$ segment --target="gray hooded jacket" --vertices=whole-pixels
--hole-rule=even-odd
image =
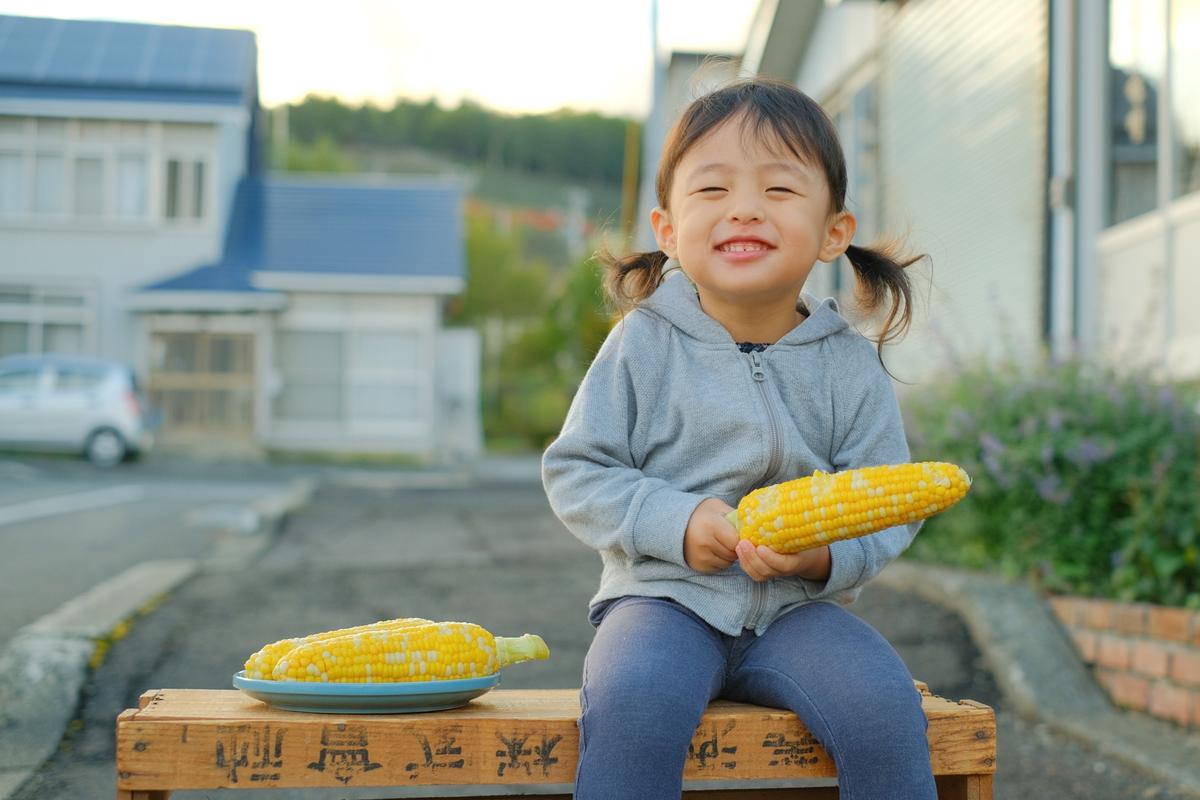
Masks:
[[[694,286],[681,271],[673,271],[653,295],[623,319],[608,336],[577,391],[560,434],[542,456],[543,483],[552,509],[574,535],[601,554],[604,572],[591,606],[625,595],[667,597],[685,605],[722,632],[735,636],[748,627],[761,634],[776,618],[797,605],[815,601],[852,602],[861,587],[908,546],[920,523],[831,544],[832,572],[826,582],[787,577],[755,583],[735,563],[719,573],[699,573],[685,564],[683,536],[693,509],[709,496],[733,505],[753,488],[824,471],[909,461],[909,452],[893,387],[870,342],[848,325],[832,299],[801,298],[809,318],[761,352],[743,353],[724,328],[702,310]]]

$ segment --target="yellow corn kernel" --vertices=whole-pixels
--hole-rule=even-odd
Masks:
[[[386,629],[390,630],[431,623],[430,620],[422,618],[397,618],[379,621],[365,625],[327,631],[303,637],[283,639],[266,645],[247,659],[244,666],[246,678],[255,679],[271,679],[274,668],[279,659],[291,650],[301,645],[354,634]]]
[[[492,675],[505,666],[527,660],[548,658],[550,652],[541,637],[531,634],[515,637],[496,637],[478,624],[459,622],[431,622],[403,628],[371,630],[303,644],[292,649],[275,664],[271,679],[285,681],[356,683],[376,683],[448,680]]]
[[[763,487],[747,494],[727,517],[738,529],[740,538],[765,545],[780,553],[793,553],[841,540],[865,535],[929,517],[949,507],[966,495],[971,483],[969,476],[958,465],[942,462],[918,462],[847,470],[835,473],[815,472],[812,476]]]

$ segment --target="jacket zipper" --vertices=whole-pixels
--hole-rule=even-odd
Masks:
[[[752,375],[768,414],[770,448],[767,469],[759,484],[765,485],[780,467],[782,455],[778,440],[779,436],[779,428],[773,404],[771,403],[766,384],[767,377],[762,367],[760,352],[750,352]],[[752,581],[752,604],[744,627],[751,628],[756,626],[758,618],[765,609],[768,590],[767,582]]]

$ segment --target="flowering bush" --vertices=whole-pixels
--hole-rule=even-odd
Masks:
[[[1033,577],[1055,591],[1200,608],[1200,414],[1195,390],[1158,384],[1142,374],[1119,373],[1075,359],[1026,367],[1011,365],[962,368],[941,382],[914,393],[904,404],[914,458],[956,461],[974,478],[971,492],[955,509],[928,522],[911,549],[915,557]]]

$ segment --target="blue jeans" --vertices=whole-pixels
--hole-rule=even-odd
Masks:
[[[592,614],[601,620],[585,661],[581,699],[579,757],[574,796],[580,800],[679,800],[687,750],[708,702],[716,697],[793,710],[836,762],[841,800],[924,800],[937,798],[926,740],[927,722],[909,672],[890,644],[867,623],[836,605],[818,601],[792,610],[775,621],[760,638],[749,630],[735,638],[717,631],[680,604],[660,598],[623,597]]]

